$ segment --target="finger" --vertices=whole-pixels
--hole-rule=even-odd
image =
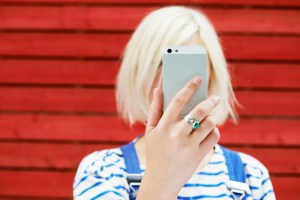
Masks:
[[[220,101],[220,97],[215,95],[213,95],[211,96],[197,105],[190,113],[190,115],[197,119],[198,121],[202,121],[206,116],[210,114],[213,109],[218,105]]]
[[[166,110],[165,113],[166,118],[170,119],[171,120],[178,120],[182,111],[186,104],[195,93],[199,87],[202,81],[200,77],[198,76],[188,82],[173,98]]]
[[[188,115],[194,118],[198,121],[199,121],[200,125],[199,127],[201,127],[202,122],[204,118],[208,116],[215,107],[219,104],[220,100],[219,96],[213,95],[211,96],[197,105]],[[184,128],[182,129],[188,130],[187,133],[191,133],[193,131],[193,127],[189,123],[188,124],[184,118],[180,123],[181,123],[180,126]]]
[[[149,133],[152,129],[156,127],[158,123],[162,116],[163,112],[163,98],[161,89],[155,88],[153,94],[153,98],[151,103],[148,117],[148,121],[146,127],[146,133]]]
[[[215,129],[217,124],[217,118],[211,114],[204,119],[199,127],[191,133],[190,138],[191,136],[192,140],[199,144],[207,137],[209,133]]]
[[[212,130],[208,135],[199,145],[199,150],[201,155],[199,155],[204,157],[212,148],[213,148],[215,144],[217,144],[220,138],[220,133],[218,128],[216,128]]]
[[[189,114],[190,116],[194,118],[201,123],[201,122],[206,116],[210,114],[213,109],[218,105],[220,101],[220,97],[216,96],[217,95],[213,95],[211,96],[205,100],[199,103]],[[192,128],[193,127],[184,120],[182,120],[181,124],[188,129]],[[189,125],[190,127],[186,126]]]

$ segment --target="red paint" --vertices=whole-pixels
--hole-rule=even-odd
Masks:
[[[33,84],[38,85],[49,84],[54,85],[58,84],[73,85],[95,85],[99,86],[106,85],[114,85],[119,67],[121,63],[118,61],[89,61],[67,60],[50,60],[44,59],[40,60],[30,59],[9,59],[1,60],[0,58],[0,83],[10,83]],[[298,64],[273,62],[269,63],[255,63],[231,62],[229,65],[232,79],[234,87],[245,88],[300,88],[300,83],[299,79],[300,75],[300,68]]]
[[[198,8],[202,8],[214,24],[220,36],[229,64],[236,96],[245,109],[237,108],[241,116],[238,127],[229,122],[220,128],[221,136],[220,143],[254,156],[268,167],[278,200],[299,199],[300,170],[299,166],[300,124],[300,78],[300,39],[299,34],[300,0],[251,0],[247,1],[227,0],[196,1],[192,0],[117,0],[113,2],[108,0],[2,0],[0,11],[0,112],[0,199],[30,199],[34,197],[41,199],[57,199],[61,198],[72,199],[72,185],[76,168],[83,157],[96,150],[117,147],[144,132],[144,125],[139,125],[131,129],[117,117],[113,87],[120,64],[119,58],[129,38],[131,33],[144,15],[157,7],[171,3],[178,4],[194,5]]]
[[[44,33],[0,33],[0,55],[11,56],[32,56],[69,57],[73,58],[80,57],[120,57],[125,45],[130,38],[130,34],[82,34],[60,33],[56,34]],[[228,35],[223,35],[221,38],[225,51],[226,56],[230,59],[241,60],[248,60],[252,59],[257,60],[268,60],[299,61],[300,49],[298,48],[300,45],[300,39],[295,36],[271,36],[273,37],[268,36]]]
[[[38,3],[42,4],[45,3],[49,4],[54,3],[54,4],[77,3],[88,3],[86,4],[92,3],[113,4],[117,5],[121,3],[122,4],[126,3],[127,4],[141,4],[146,6],[149,4],[159,4],[163,5],[168,4],[184,4],[188,5],[192,4],[209,5],[215,6],[221,5],[234,6],[238,5],[243,6],[262,6],[269,7],[267,6],[278,7],[283,7],[298,6],[298,8],[300,4],[298,0],[267,0],[263,1],[259,0],[250,0],[246,1],[232,0],[226,0],[228,1],[220,0],[212,0],[208,1],[204,0],[163,0],[142,0],[144,1],[138,0],[114,0],[113,2],[110,0],[2,0],[2,2],[9,3],[13,2],[14,3]]]
[[[14,6],[0,9],[1,15],[0,28],[7,29],[22,29],[55,30],[114,30],[133,31],[135,27],[139,24],[141,18],[153,10],[159,7],[123,7],[119,6],[115,7],[106,6],[96,7],[91,7],[87,8],[78,6],[54,6],[50,7],[40,6],[29,6],[25,7],[19,6]],[[218,32],[250,33],[279,33],[300,34],[300,28],[298,25],[298,20],[300,16],[300,12],[292,10],[275,10],[258,9],[214,8],[202,8],[198,5],[197,9],[201,9],[212,21]]]
[[[37,111],[62,113],[67,112],[90,113],[111,113],[116,114],[116,110],[115,93],[114,89],[92,88],[65,88],[23,87],[2,87],[0,90],[0,111],[24,111],[28,112]],[[296,117],[300,115],[300,93],[296,91],[250,91],[236,90],[235,94],[240,103],[244,107],[238,107],[239,114],[245,116],[281,116]]]

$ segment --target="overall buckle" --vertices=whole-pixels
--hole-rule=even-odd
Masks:
[[[129,185],[130,190],[132,191],[131,196],[135,198],[137,195],[138,190],[140,186],[141,182],[143,176],[140,174],[128,174],[127,177],[127,181]]]
[[[244,196],[245,196],[247,192],[250,193],[250,190],[248,184],[242,182],[232,181],[231,180],[226,183],[227,187],[230,191],[235,200],[242,200]]]

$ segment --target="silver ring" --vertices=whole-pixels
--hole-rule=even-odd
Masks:
[[[184,118],[184,120],[188,122],[192,127],[193,129],[197,129],[199,127],[200,123],[200,122],[193,117],[189,115],[186,115]]]

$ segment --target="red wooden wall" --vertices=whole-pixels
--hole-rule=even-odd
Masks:
[[[83,156],[95,150],[118,146],[135,137],[141,131],[138,127],[131,131],[117,118],[115,104],[113,86],[120,62],[119,57],[134,28],[146,13],[160,6],[179,3],[201,7],[214,23],[223,43],[230,66],[237,96],[244,108],[239,110],[241,116],[240,125],[236,127],[229,123],[222,128],[221,143],[234,149],[243,151],[256,157],[268,167],[278,200],[300,199],[300,44],[300,0],[250,0],[244,1],[226,0],[118,0],[114,1],[102,0],[0,0],[0,199],[72,199],[72,181],[79,162]]]

